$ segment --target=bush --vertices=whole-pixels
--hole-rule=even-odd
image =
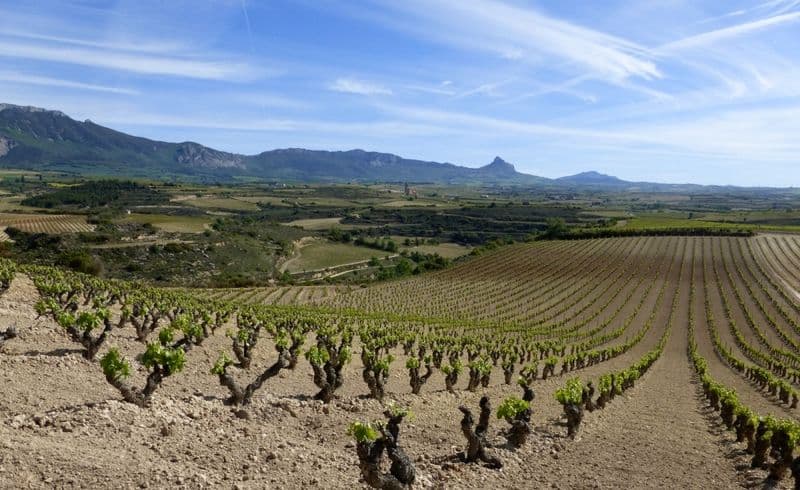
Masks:
[[[99,275],[103,268],[102,263],[85,250],[71,250],[62,253],[57,260],[57,264],[71,269],[75,271],[95,276]]]

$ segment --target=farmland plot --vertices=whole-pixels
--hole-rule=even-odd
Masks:
[[[13,227],[27,232],[34,233],[62,234],[67,233],[88,232],[93,231],[94,226],[87,223],[85,216],[73,215],[20,214],[7,213],[0,213],[0,227],[4,230],[9,227]]]
[[[402,447],[416,467],[417,486],[456,488],[643,488],[725,488],[761,485],[790,489],[788,469],[797,455],[800,366],[800,241],[790,234],[749,237],[641,237],[521,244],[501,248],[446,270],[365,288],[292,287],[191,291],[163,291],[28,268],[0,276],[8,290],[0,297],[1,333],[13,322],[19,335],[4,341],[0,358],[6,395],[0,402],[0,440],[19,457],[14,472],[0,472],[1,486],[17,486],[24,481],[60,485],[72,480],[95,486],[189,485],[354,488],[363,483],[355,449],[387,408],[410,407],[415,419],[402,425]],[[121,359],[158,359],[166,353],[183,359],[145,406],[122,402],[113,369],[122,369]],[[80,299],[81,325],[110,318],[110,340],[97,351],[105,372],[62,333],[71,326],[70,297]],[[471,428],[459,405],[489,425],[483,436],[488,465],[470,464],[457,457]],[[236,404],[230,383],[249,377],[250,370],[265,378],[250,402],[228,409],[223,401]],[[119,448],[138,449],[134,467],[111,455]],[[143,382],[151,361],[130,372],[133,382]],[[33,307],[37,294],[49,300],[39,321]],[[483,396],[495,410],[477,412]],[[229,461],[248,461],[232,473]],[[62,358],[44,354],[78,350]],[[347,426],[358,420],[360,429],[347,433]],[[162,468],[165,456],[175,465]]]

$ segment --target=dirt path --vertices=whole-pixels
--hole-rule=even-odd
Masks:
[[[748,364],[754,364],[745,355],[734,339],[730,331],[730,326],[728,321],[725,317],[719,294],[714,279],[712,262],[706,260],[704,264],[697,264],[697,270],[695,274],[696,288],[695,307],[696,331],[695,338],[699,352],[707,361],[710,375],[719,382],[736,391],[741,401],[761,415],[772,414],[779,417],[797,417],[797,412],[790,409],[765,392],[760,392],[743,376],[721,360],[716,353],[712,341],[709,322],[704,305],[707,290],[709,302],[713,311],[713,319],[723,345],[730,347],[733,355]],[[706,267],[706,273],[707,289],[702,286],[702,271],[699,267]],[[710,239],[704,239],[704,245],[706,251],[710,250]]]
[[[35,303],[39,300],[39,295],[33,283],[29,277],[22,275],[18,275],[12,282],[8,290],[4,292],[0,298],[0,327],[5,326],[21,321],[26,320],[30,321],[36,318],[37,314],[34,308]]]
[[[709,432],[709,424],[693,390],[694,377],[686,356],[687,341],[685,323],[679,321],[668,342],[662,357],[636,387],[603,411],[589,413],[579,441],[567,446],[551,469],[561,475],[564,483],[558,488],[570,488],[598,486],[602,488],[728,488],[738,486],[736,468],[720,449],[721,438]],[[679,302],[682,313],[686,310],[688,299],[687,290],[683,289]]]
[[[314,237],[302,237],[302,238],[293,242],[293,250],[292,255],[278,266],[278,270],[281,274],[286,271],[290,265],[300,257],[302,248],[309,245],[317,239]]]

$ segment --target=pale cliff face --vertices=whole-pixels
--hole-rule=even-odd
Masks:
[[[0,136],[0,158],[6,155],[10,150],[16,146],[16,142],[10,139]]]

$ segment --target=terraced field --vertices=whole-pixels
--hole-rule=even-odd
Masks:
[[[800,435],[797,404],[800,387],[800,240],[794,234],[751,237],[639,237],[598,240],[537,242],[504,247],[443,271],[366,288],[300,287],[205,291],[200,300],[173,292],[126,290],[124,286],[64,278],[49,270],[24,270],[2,297],[0,332],[14,321],[21,335],[5,343],[0,359],[7,395],[0,405],[0,442],[19,457],[15,475],[0,471],[0,485],[16,486],[23,482],[63,484],[88,472],[83,457],[92,457],[87,484],[139,486],[157,472],[157,485],[222,486],[354,488],[363,483],[356,446],[369,441],[346,434],[349,423],[380,420],[390,400],[412,410],[416,417],[402,426],[402,446],[416,466],[416,488],[671,488],[792,487],[788,473]],[[59,323],[72,314],[58,306],[71,288],[80,288],[82,309],[104,301],[117,313],[124,296],[129,317],[110,315],[118,325],[107,342],[136,356],[136,334],[155,312],[163,311],[164,326],[155,322],[150,339],[200,334],[183,326],[221,318],[218,333],[209,332],[185,352],[185,367],[165,382],[149,407],[120,406],[117,393],[105,381],[96,363],[68,353],[69,362],[42,352],[64,352],[71,345],[49,317],[35,320],[30,298],[49,297]],[[266,383],[249,404],[226,411],[223,402],[230,394],[222,375],[248,376],[249,369],[213,361],[224,351],[255,334],[264,337],[252,369],[264,371]],[[513,426],[492,412],[481,413],[480,424],[492,418],[483,436],[487,453],[503,462],[502,471],[458,459],[470,429],[458,406],[476,413],[482,396],[495,408],[514,409]],[[296,368],[281,369],[275,350],[283,356],[290,340],[305,339],[304,358],[295,358]],[[335,372],[339,383],[330,399],[311,397]],[[116,447],[137,455],[135,471],[111,457]],[[248,306],[244,304],[315,304],[324,308]],[[522,401],[517,379],[537,396]],[[511,429],[528,431],[523,443],[514,442]],[[41,397],[26,395],[32,382],[41,388]],[[149,368],[141,365],[134,377],[141,380]],[[165,457],[174,463],[172,471],[161,468]],[[97,358],[111,355],[104,344]],[[179,423],[177,433],[161,427]],[[55,465],[58,477],[46,482]]]

